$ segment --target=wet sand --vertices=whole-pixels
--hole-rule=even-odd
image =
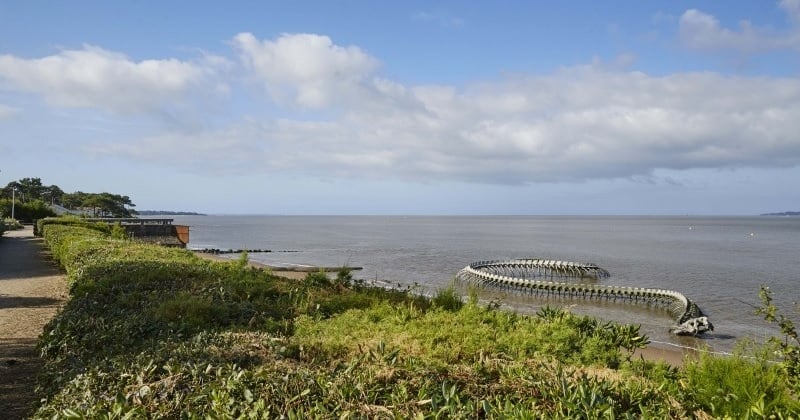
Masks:
[[[308,273],[299,271],[280,270],[278,267],[272,267],[265,264],[249,261],[248,265],[252,267],[270,270],[273,274],[277,276],[294,280],[301,280],[305,278]],[[213,254],[195,252],[195,255],[204,259],[219,262],[235,262],[237,259],[227,258]]]
[[[697,358],[697,351],[691,349],[669,348],[651,344],[647,348],[636,350],[634,353],[632,360],[636,360],[641,357],[646,360],[655,362],[662,361],[674,367],[681,367],[686,360],[692,360]]]

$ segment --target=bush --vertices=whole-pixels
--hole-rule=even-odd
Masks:
[[[463,307],[463,301],[460,295],[456,292],[454,284],[447,288],[438,290],[432,299],[432,304],[436,307],[453,312],[457,311]]]
[[[16,200],[13,204],[14,210],[14,218],[26,223],[31,223],[36,220],[57,215],[49,208],[49,207],[46,203],[40,200],[34,200],[30,202],[21,202],[20,200]],[[12,204],[12,200],[8,199],[0,199],[0,214],[11,215]]]
[[[22,229],[23,225],[17,220],[15,219],[7,218],[4,220],[0,220],[0,224],[2,224],[4,229],[8,231],[9,230],[13,230]]]
[[[66,216],[62,217],[49,217],[37,220],[35,231],[42,235],[44,227],[48,225],[71,226],[82,227],[98,231],[99,233],[111,234],[111,228],[107,223],[99,222],[90,222],[84,219],[74,216]]]
[[[537,316],[526,316],[479,305],[476,298],[465,303],[449,288],[428,299],[403,290],[375,288],[340,272],[333,281],[323,273],[310,273],[304,281],[287,280],[247,266],[246,261],[219,263],[200,259],[189,252],[111,238],[109,231],[75,221],[41,222],[44,239],[72,282],[70,301],[45,329],[39,344],[44,361],[38,391],[43,401],[34,418],[496,418],[682,418],[742,414],[796,413],[796,395],[787,393],[785,371],[777,366],[723,359],[704,360],[683,372],[644,362],[628,363],[619,352],[646,344],[637,326],[622,326],[575,315],[557,308],[543,308]],[[725,372],[742,371],[732,379],[760,378],[755,385],[726,383]],[[744,405],[733,406],[731,394]]]
[[[324,286],[322,287],[329,286],[332,284],[330,279],[327,274],[323,269],[318,271],[310,272],[305,276],[304,282],[309,286],[315,287]]]
[[[800,407],[796,399],[792,399],[791,392],[780,366],[770,362],[767,358],[767,354],[760,354],[745,356],[740,353],[728,358],[719,358],[704,353],[699,360],[688,363],[683,374],[684,380],[680,382],[684,387],[684,391],[694,405],[717,418],[728,417],[743,417],[748,414],[757,418],[789,413],[800,414]]]
[[[768,287],[762,286],[759,292],[759,296],[762,302],[762,306],[757,309],[756,313],[762,315],[767,322],[777,324],[784,336],[783,338],[772,337],[769,341],[772,345],[776,347],[778,353],[781,358],[780,363],[785,370],[789,380],[796,392],[800,392],[800,337],[792,319],[780,312],[773,302],[772,293]]]

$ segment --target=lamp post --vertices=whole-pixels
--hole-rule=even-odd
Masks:
[[[14,220],[15,220],[15,187],[12,187],[12,208],[11,219]]]

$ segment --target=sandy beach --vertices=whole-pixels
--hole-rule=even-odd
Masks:
[[[696,359],[698,355],[697,351],[691,349],[671,348],[667,348],[659,345],[650,344],[646,348],[637,350],[634,353],[632,360],[635,360],[641,357],[645,360],[657,362],[662,361],[674,367],[681,367],[686,360],[691,360]]]
[[[252,267],[270,270],[276,275],[285,278],[296,280],[301,280],[305,278],[308,273],[300,271],[284,270],[279,267],[273,267],[265,264],[249,261],[248,265]],[[219,262],[234,262],[237,260],[233,258],[226,258],[218,255],[199,252],[194,252],[198,257],[209,260]]]

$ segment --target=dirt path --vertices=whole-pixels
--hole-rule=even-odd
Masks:
[[[9,419],[25,418],[30,415],[36,401],[34,390],[36,376],[41,364],[36,347],[37,339],[46,323],[54,316],[67,297],[66,279],[46,254],[42,240],[33,236],[31,226],[21,230],[7,232],[0,240],[0,416]]]

